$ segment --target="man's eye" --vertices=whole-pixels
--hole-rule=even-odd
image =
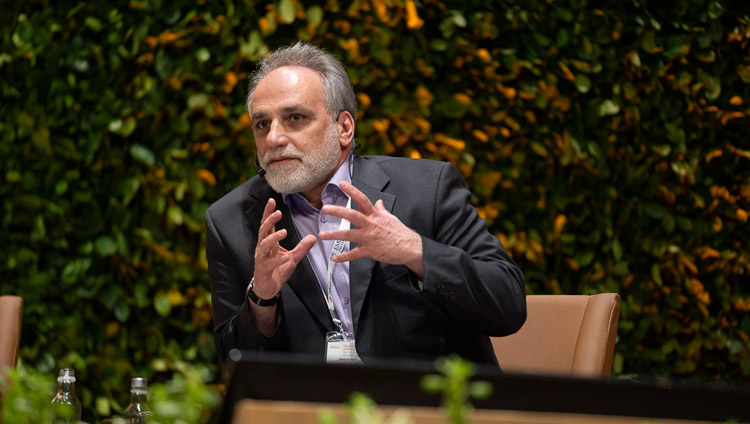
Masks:
[[[256,123],[255,128],[259,130],[261,130],[267,128],[269,124],[268,125],[268,121],[260,121]]]
[[[290,116],[290,120],[296,122],[298,122],[304,119],[304,116],[300,114],[293,114]]]

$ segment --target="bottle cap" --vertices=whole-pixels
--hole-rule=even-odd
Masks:
[[[76,381],[75,374],[74,370],[69,368],[62,368],[64,369],[60,369],[59,374],[57,380],[60,383],[73,383]]]
[[[131,379],[131,393],[140,394],[146,394],[147,392],[148,382],[146,378],[137,377]]]

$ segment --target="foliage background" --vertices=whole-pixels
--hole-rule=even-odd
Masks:
[[[256,60],[269,50],[302,39],[326,47],[345,62],[359,99],[358,141],[364,146],[360,152],[439,159],[455,162],[468,181],[475,205],[527,275],[529,293],[575,293],[619,292],[623,299],[614,372],[747,380],[750,375],[750,244],[747,217],[750,206],[750,7],[744,2],[684,0],[655,4],[644,0],[588,1],[580,0],[479,0],[232,1],[132,0],[128,2],[0,1],[0,19],[0,294],[18,294],[25,299],[22,359],[45,373],[67,365],[76,368],[86,419],[122,410],[127,402],[129,378],[136,374],[158,379],[184,360],[203,366],[218,382],[219,366],[214,353],[202,216],[209,204],[254,174],[254,148],[248,118],[243,112],[246,82]]]

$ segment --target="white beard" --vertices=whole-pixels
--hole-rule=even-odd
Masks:
[[[318,185],[325,183],[324,179],[328,178],[338,164],[341,157],[341,147],[338,140],[337,124],[333,122],[328,125],[323,143],[316,149],[305,155],[295,150],[290,149],[288,145],[269,150],[260,161],[261,165],[266,171],[265,177],[269,185],[277,192],[282,194],[303,192],[309,190]],[[267,166],[273,159],[281,156],[292,157],[300,161],[292,161],[288,164]]]

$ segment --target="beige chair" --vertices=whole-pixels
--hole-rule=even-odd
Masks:
[[[20,343],[23,305],[23,298],[15,296],[0,296],[0,376],[3,376],[6,369],[15,368],[18,358]],[[0,386],[0,391],[2,390],[2,386]]]
[[[615,293],[606,293],[591,296],[581,295],[527,295],[527,321],[517,333],[504,337],[492,338],[492,343],[500,365],[505,372],[512,373],[555,375],[578,377],[605,377],[611,375],[614,348],[620,309],[620,296]]]

